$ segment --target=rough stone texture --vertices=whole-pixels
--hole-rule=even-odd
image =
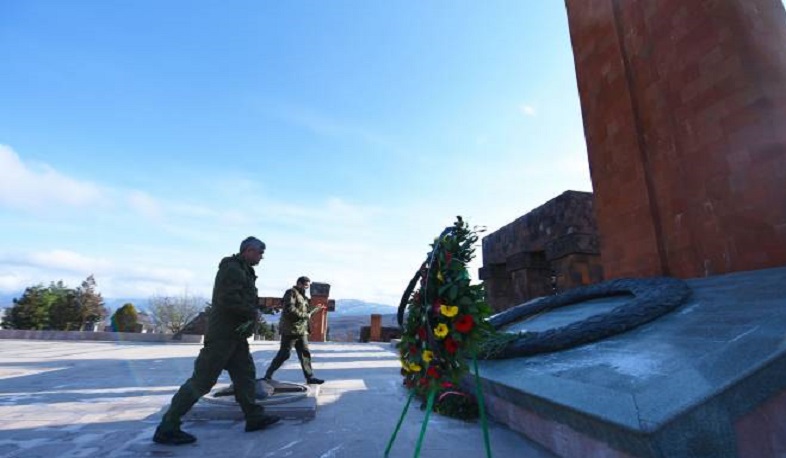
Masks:
[[[595,200],[605,278],[666,275],[688,278],[786,265],[786,45],[786,14],[781,0],[681,1],[566,0]]]
[[[553,288],[563,290],[600,281],[603,277],[598,248],[597,230],[593,210],[593,193],[567,191],[482,239],[483,266],[480,270],[480,278],[485,281],[488,304],[498,311],[523,303],[532,298],[551,293]]]

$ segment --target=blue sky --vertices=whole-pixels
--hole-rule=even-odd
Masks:
[[[301,274],[332,285],[331,297],[395,304],[428,250],[430,241],[457,216],[493,231],[567,190],[591,190],[566,14],[563,1],[348,2],[53,1],[21,0],[0,3],[0,290],[11,293],[33,284],[61,279],[73,286],[92,273],[105,297],[136,297],[185,293],[209,296],[219,258],[236,252],[240,240],[253,233],[268,244],[267,256],[258,269],[260,293],[278,296]],[[476,279],[481,252],[470,268]]]

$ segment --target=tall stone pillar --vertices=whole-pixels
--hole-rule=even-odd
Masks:
[[[321,308],[311,316],[311,331],[309,337],[309,341],[322,342],[326,341],[328,317],[329,299],[330,285],[326,283],[322,283],[312,282],[310,287],[311,305]]]
[[[781,0],[725,0],[703,1],[667,0],[566,0],[601,242],[604,277],[669,275],[686,278],[786,265],[786,14]]]
[[[373,342],[377,342],[381,341],[381,314],[371,314],[370,329],[370,336],[369,341]]]

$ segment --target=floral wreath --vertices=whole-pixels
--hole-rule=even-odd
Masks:
[[[494,330],[486,321],[492,311],[485,301],[483,285],[471,285],[467,265],[474,257],[474,245],[478,239],[478,229],[470,229],[460,216],[453,226],[447,227],[431,245],[432,249],[427,258],[413,278],[403,296],[398,312],[399,325],[403,326],[402,338],[398,346],[405,386],[423,398],[430,392],[436,391],[438,401],[433,409],[440,413],[463,418],[477,417],[477,406],[473,397],[459,388],[460,379],[470,370],[466,361],[476,357],[482,340]],[[404,313],[405,307],[408,313],[404,324]],[[419,280],[419,288],[412,293]]]

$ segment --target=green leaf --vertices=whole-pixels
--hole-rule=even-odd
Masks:
[[[451,285],[447,296],[450,302],[453,303],[455,302],[458,296],[458,292],[459,290],[458,286],[454,284],[455,285]]]

